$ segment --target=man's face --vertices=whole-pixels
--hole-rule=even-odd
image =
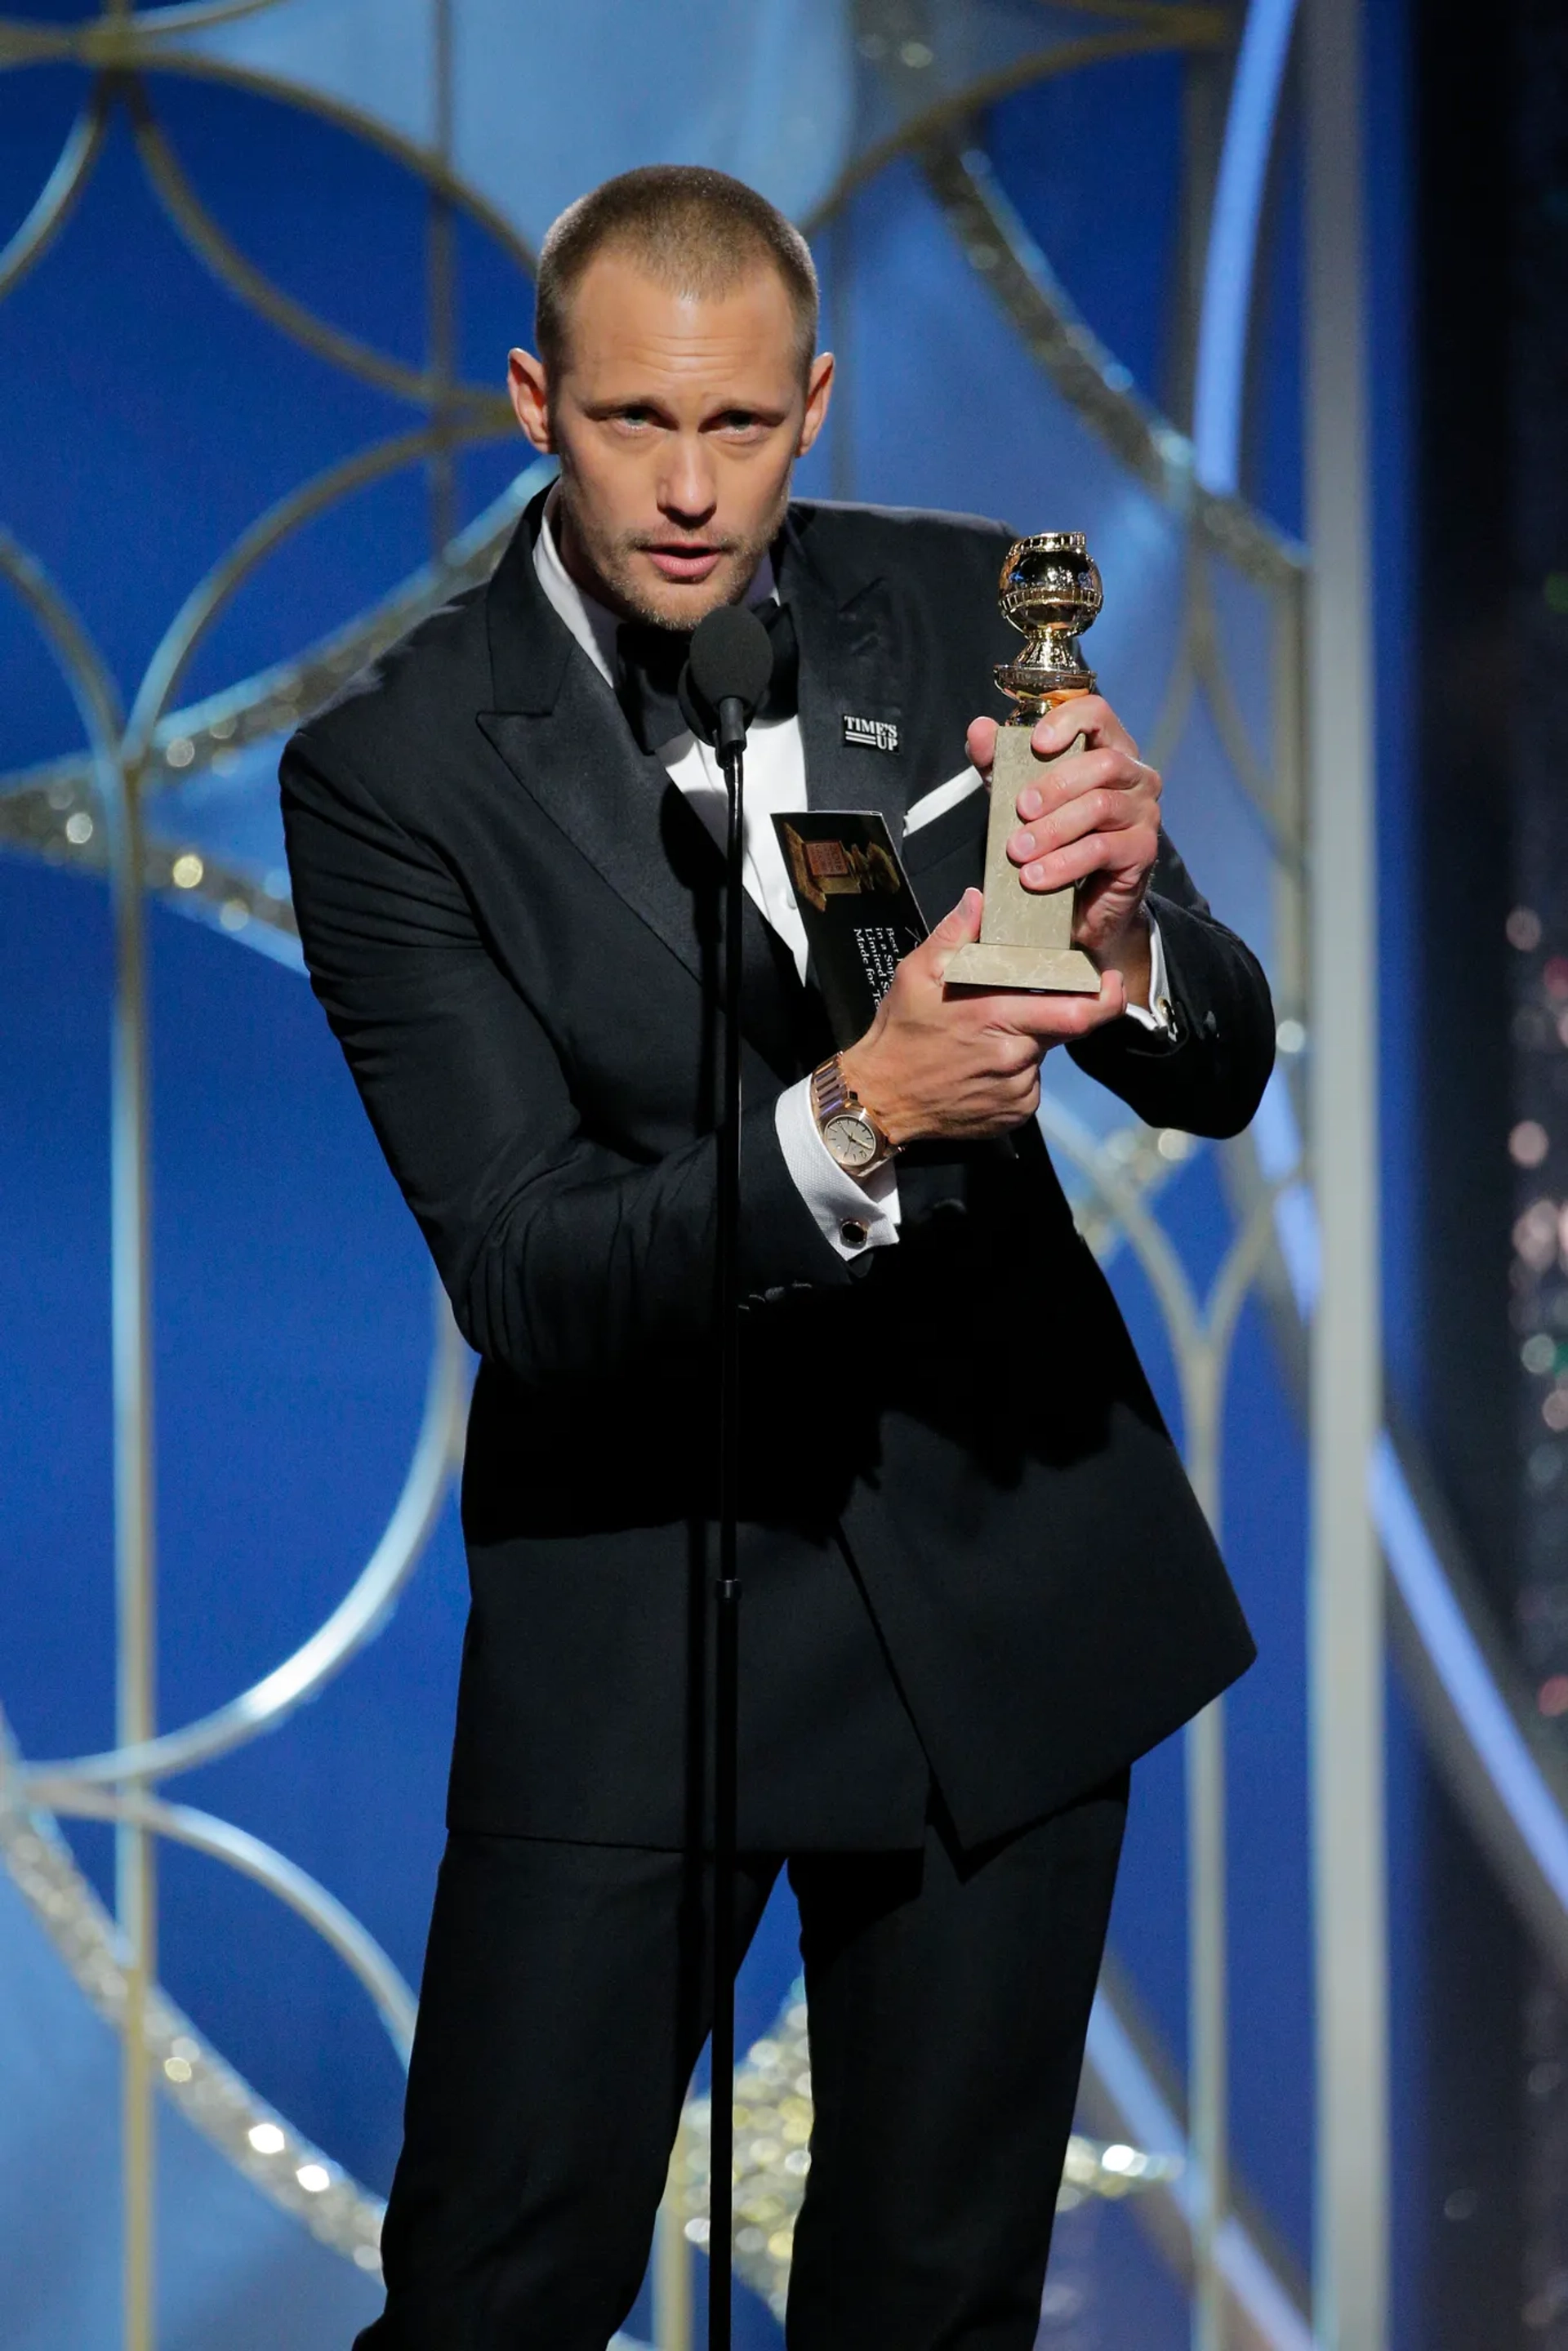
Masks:
[[[820,354],[803,381],[789,298],[778,270],[764,263],[726,295],[684,297],[641,272],[632,261],[609,248],[591,260],[572,297],[566,353],[552,377],[527,352],[509,355],[513,402],[530,441],[561,459],[557,529],[564,562],[580,586],[622,615],[685,632],[716,608],[740,599],[782,521],[793,461],[812,444],[826,413],[833,361]]]

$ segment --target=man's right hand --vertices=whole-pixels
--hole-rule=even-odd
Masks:
[[[1125,1011],[1125,993],[1121,973],[1106,970],[1097,997],[946,987],[944,975],[958,946],[979,936],[983,898],[973,887],[924,942],[902,960],[868,1032],[840,1056],[843,1077],[896,1145],[928,1138],[977,1140],[1003,1134],[1030,1121],[1040,1104],[1040,1062],[1051,1045],[1085,1035]]]

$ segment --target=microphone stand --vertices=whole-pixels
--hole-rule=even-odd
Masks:
[[[772,653],[765,625],[753,614],[727,605],[711,612],[695,628],[678,695],[693,734],[715,745],[727,794],[722,996],[723,1061],[716,1163],[716,1230],[719,1349],[718,1570],[715,1592],[714,1808],[711,1955],[713,1971],[710,2105],[708,2351],[731,2351],[737,1778],[738,1643],[741,1591],[737,1560],[740,1446],[740,1316],[739,1271],[744,754],[747,725],[761,701],[772,670]]]
[[[723,1068],[717,1169],[718,1305],[720,1328],[719,1466],[719,1555],[716,1591],[713,1928],[714,1998],[711,2039],[708,2351],[730,2351],[731,2335],[735,2024],[738,1647],[741,1587],[737,1571],[737,1533],[740,1401],[738,1238],[740,1196],[741,1029],[745,705],[729,696],[719,705],[718,754],[727,789],[727,858],[722,980]]]

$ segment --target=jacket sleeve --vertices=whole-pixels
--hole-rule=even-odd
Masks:
[[[291,741],[280,767],[285,828],[297,919],[312,986],[340,1045],[390,1167],[429,1245],[465,1338],[528,1384],[630,1374],[654,1355],[705,1342],[714,1331],[717,1146],[712,1135],[644,1164],[585,1132],[549,1030],[489,951],[466,893],[434,845],[394,820],[340,753],[308,733]],[[812,1220],[782,1161],[771,1099],[751,1101],[743,1115],[739,1238],[742,1296],[849,1278]]]
[[[1079,1066],[1118,1095],[1147,1123],[1218,1139],[1239,1134],[1258,1109],[1273,1064],[1275,1030],[1271,995],[1261,966],[1238,936],[1216,920],[1168,838],[1163,838],[1147,904],[1158,924],[1178,1029],[1174,1041],[1122,1018],[1068,1048]]]

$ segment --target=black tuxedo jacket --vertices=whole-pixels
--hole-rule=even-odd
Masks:
[[[448,1814],[457,1827],[673,1847],[702,1833],[716,1459],[714,1289],[720,858],[544,597],[532,566],[536,502],[489,582],[434,615],[292,739],[281,772],[294,899],[312,981],[480,1365],[462,1493],[472,1583]],[[825,1243],[784,1167],[774,1129],[775,1098],[829,1049],[817,1000],[748,901],[744,945],[741,1841],[771,1850],[917,1844],[933,1781],[966,1842],[1001,1833],[1100,1782],[1183,1722],[1251,1661],[1247,1626],[1103,1279],[1075,1228],[1038,1129],[983,1146],[917,1146],[899,1161],[902,1239],[847,1264]],[[796,622],[808,795],[813,808],[881,808],[898,839],[907,806],[962,767],[968,719],[997,705],[998,527],[963,517],[799,503],[775,551],[779,594]],[[1222,1136],[1247,1123],[1270,1071],[1274,1028],[1266,981],[1247,947],[1214,919],[1167,843],[1154,886],[1181,1034],[1173,1045],[1124,1019],[1075,1049],[1078,1060],[1149,1122]],[[986,795],[977,792],[909,838],[910,877],[933,921],[982,872]],[[895,752],[844,742],[845,715],[893,722]]]

